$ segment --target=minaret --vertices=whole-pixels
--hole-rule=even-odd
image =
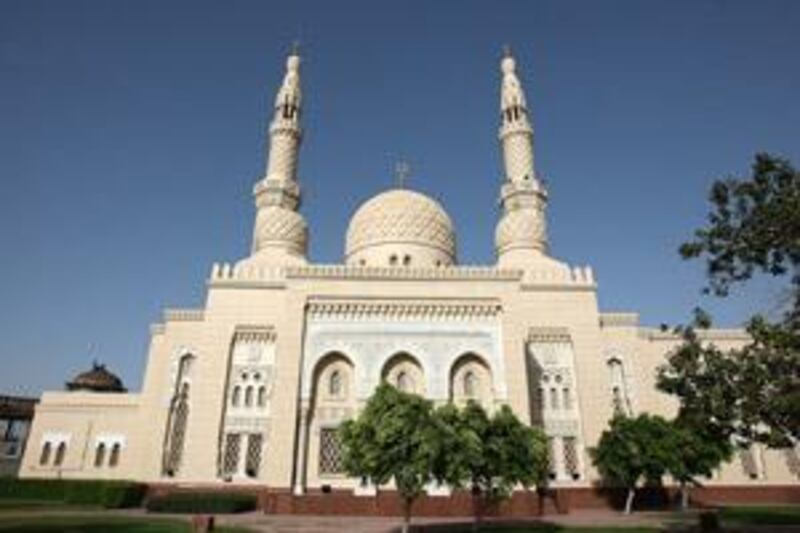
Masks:
[[[547,192],[535,173],[533,147],[533,130],[524,92],[516,72],[516,63],[507,47],[501,62],[502,79],[501,94],[501,122],[499,133],[505,175],[500,200],[503,212],[495,233],[495,243],[499,266],[512,266],[516,268],[523,268],[545,259],[548,251],[545,212],[547,201]]]
[[[255,184],[253,192],[257,209],[250,262],[274,264],[301,264],[306,262],[308,231],[305,220],[297,210],[300,206],[301,194],[297,179],[298,153],[302,137],[300,122],[302,97],[300,83],[300,56],[295,45],[286,61],[286,73],[275,99],[273,116],[269,130],[269,152],[265,176]]]

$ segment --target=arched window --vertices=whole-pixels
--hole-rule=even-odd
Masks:
[[[39,465],[45,465],[49,462],[51,451],[51,442],[45,442],[42,448],[39,460]]]
[[[237,385],[233,389],[231,397],[231,405],[234,407],[238,407],[240,403],[241,389],[241,387]]]
[[[463,384],[464,396],[469,398],[473,398],[477,396],[478,386],[478,379],[476,375],[472,370],[468,370],[465,374],[463,380]]]
[[[188,383],[185,382],[181,385],[176,385],[176,388],[179,392],[173,397],[167,425],[168,429],[162,457],[162,473],[170,477],[175,476],[181,467],[183,447],[184,443],[189,412],[189,396],[190,388]]]
[[[112,447],[111,452],[109,458],[109,467],[115,467],[118,465],[121,449],[121,445],[117,441]]]
[[[66,452],[67,447],[65,442],[62,442],[57,446],[54,461],[54,466],[61,466],[64,460]]]
[[[338,369],[331,372],[329,377],[328,388],[328,392],[331,397],[337,398],[342,396],[343,389],[342,384],[342,377],[341,373]]]
[[[550,391],[550,400],[551,407],[553,410],[557,410],[560,408],[559,405],[558,390],[555,388],[551,388]]]
[[[94,462],[94,467],[101,467],[105,459],[106,447],[104,443],[100,443],[96,448]]]
[[[403,258],[403,265],[406,266],[410,266],[411,262],[411,258],[409,255],[405,255]]]
[[[245,394],[244,403],[246,407],[250,407],[252,406],[253,398],[253,388],[252,386],[248,386],[245,391]]]
[[[398,256],[396,255],[391,255],[389,259],[389,264],[392,266],[396,266],[398,262]]]
[[[262,385],[258,389],[257,399],[257,403],[259,407],[265,407],[266,405],[266,387]]]
[[[621,361],[615,357],[609,360],[607,363],[610,375],[612,398],[612,407],[616,413],[631,414],[631,407],[626,378],[623,365]]]
[[[563,408],[566,410],[572,410],[572,398],[570,388],[566,387],[563,390]]]

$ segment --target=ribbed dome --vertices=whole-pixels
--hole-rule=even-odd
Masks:
[[[68,390],[73,391],[112,392],[125,392],[126,390],[120,378],[106,369],[105,365],[94,362],[91,370],[79,374],[71,381],[66,384]]]
[[[351,219],[346,237],[346,260],[348,264],[375,266],[443,266],[452,264],[455,260],[455,236],[451,220],[438,202],[420,193],[405,189],[394,189],[379,194],[362,204]]]

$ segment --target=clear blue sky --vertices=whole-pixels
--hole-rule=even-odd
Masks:
[[[408,159],[415,170],[409,184],[442,200],[456,224],[461,263],[490,263],[500,171],[496,134],[498,109],[498,57],[504,42],[513,46],[533,110],[538,171],[550,182],[550,238],[554,256],[595,267],[603,310],[638,310],[646,324],[682,322],[697,302],[707,304],[722,324],[737,325],[752,311],[770,309],[776,287],[761,282],[727,302],[701,300],[702,264],[681,262],[675,249],[705,217],[707,188],[715,177],[747,171],[754,151],[769,150],[800,163],[800,1],[733,1],[347,2],[49,2],[1,0],[0,5],[0,345],[0,393],[32,393],[57,387],[96,357],[108,363],[133,389],[138,388],[146,360],[149,324],[159,320],[161,308],[202,306],[205,279],[213,262],[241,258],[249,248],[253,215],[251,185],[263,173],[265,130],[289,43],[302,40],[306,133],[300,169],[314,262],[340,262],[347,221],[358,203],[391,184],[391,167],[398,154]]]

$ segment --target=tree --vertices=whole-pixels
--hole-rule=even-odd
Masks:
[[[679,483],[681,500],[681,509],[686,510],[689,504],[690,486],[700,486],[697,476],[711,477],[713,471],[724,461],[730,458],[732,451],[732,447],[729,440],[720,438],[705,428],[699,427],[684,419],[677,419],[672,422],[671,447],[673,454],[670,460],[668,470],[671,476]]]
[[[643,414],[635,418],[617,415],[611,420],[609,429],[603,431],[597,446],[589,450],[593,461],[606,483],[611,486],[621,486],[627,490],[625,513],[630,514],[632,510],[636,489],[640,482],[660,483],[663,475],[675,466],[674,430],[668,421],[658,416]]]
[[[402,392],[383,382],[377,389],[358,418],[345,422],[340,430],[344,451],[344,468],[349,475],[369,479],[378,486],[384,485],[393,479],[403,504],[403,532],[407,532],[410,524],[412,505],[430,480],[435,450],[435,432],[432,425],[432,406],[430,402],[416,395]]]
[[[725,297],[734,285],[747,281],[759,272],[775,276],[790,275],[791,304],[782,319],[773,324],[761,316],[754,316],[746,326],[752,341],[741,349],[724,352],[701,340],[696,331],[696,326],[678,329],[684,341],[660,370],[658,385],[661,390],[678,396],[681,403],[679,418],[704,416],[709,426],[725,438],[733,436],[744,442],[755,440],[777,447],[796,443],[800,437],[800,174],[787,160],[757,153],[750,178],[717,180],[711,188],[710,199],[712,206],[707,226],[696,230],[693,239],[680,247],[680,253],[686,259],[705,257],[708,285],[703,291]]]
[[[502,406],[491,418],[478,403],[470,401],[461,411],[450,404],[437,409],[434,415],[438,436],[439,449],[433,472],[435,479],[454,488],[469,488],[474,496],[475,530],[479,527],[485,506],[509,497],[517,485],[527,488],[546,479],[547,463],[547,452],[546,439],[541,430],[523,424],[514,414],[508,406]]]

